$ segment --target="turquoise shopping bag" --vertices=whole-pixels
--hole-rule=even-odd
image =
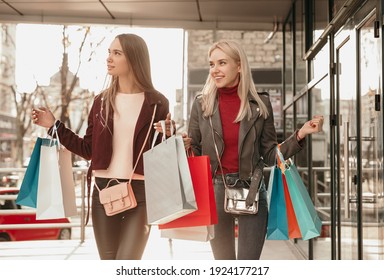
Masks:
[[[39,172],[40,160],[40,155],[42,140],[41,138],[37,138],[33,151],[31,155],[30,160],[25,173],[16,201],[16,204],[36,208]]]
[[[266,239],[271,240],[289,240],[288,228],[288,224],[284,191],[284,189],[281,170],[276,166],[272,167],[269,179],[268,192],[268,202],[269,212],[267,230],[267,235]]]
[[[322,223],[319,217],[312,201],[305,186],[299,173],[294,163],[290,159],[285,161],[279,149],[277,147],[277,153],[282,163],[280,167],[285,176],[289,192],[292,202],[294,210],[303,240],[306,240],[320,236]]]

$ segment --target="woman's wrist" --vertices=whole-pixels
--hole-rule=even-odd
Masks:
[[[58,129],[58,127],[59,127],[61,123],[60,120],[54,120],[53,124],[47,128],[50,130],[53,129]]]
[[[300,131],[299,129],[296,135],[296,138],[298,142],[304,139],[305,137],[306,136],[302,136],[300,133]]]

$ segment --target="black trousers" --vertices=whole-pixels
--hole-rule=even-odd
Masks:
[[[224,211],[224,194],[225,188],[221,176],[217,176],[214,180],[214,187],[218,218],[218,223],[215,227],[215,237],[210,242],[214,257],[217,260],[259,260],[264,244],[267,228],[268,213],[267,198],[267,193],[264,186],[260,189],[258,213],[255,215],[235,215],[229,214]],[[235,232],[235,218],[238,222],[238,245],[236,251]]]
[[[95,238],[100,258],[103,260],[137,260],[141,259],[150,234],[150,227],[147,222],[147,218],[144,181],[140,180],[132,180],[132,186],[137,202],[137,207],[112,216],[106,216],[104,207],[99,200],[99,192],[95,187],[92,196],[92,219]],[[104,188],[110,179],[106,178],[95,178],[96,183],[100,189]],[[121,182],[126,180],[118,180]]]

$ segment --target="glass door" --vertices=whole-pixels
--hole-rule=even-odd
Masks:
[[[336,242],[337,246],[337,259],[356,259],[358,230],[357,229],[357,218],[356,203],[351,204],[351,198],[357,196],[357,169],[358,163],[357,152],[358,148],[357,141],[357,118],[356,114],[358,108],[356,98],[356,50],[354,40],[350,31],[345,30],[338,35],[335,55],[336,69],[336,108],[338,119],[335,148],[337,161],[336,168],[336,180],[338,184],[336,204],[337,214]]]
[[[375,24],[376,14],[374,10],[357,28],[358,54],[359,67],[358,70],[359,82],[358,95],[360,106],[359,114],[360,118],[360,136],[359,143],[361,146],[361,166],[358,171],[361,173],[359,177],[360,190],[359,197],[350,197],[351,201],[350,205],[357,208],[360,204],[361,220],[361,232],[362,242],[360,245],[360,250],[359,257],[363,259],[384,259],[383,232],[384,195],[383,188],[383,129],[381,104],[382,96],[382,67],[381,42],[382,38],[375,34],[374,26]]]
[[[335,57],[336,63],[336,103],[338,122],[335,148],[337,156],[337,179],[338,183],[337,198],[337,226],[336,231],[337,259],[383,259],[383,213],[384,209],[383,196],[383,141],[382,116],[380,100],[382,78],[381,39],[374,36],[375,10],[357,25],[353,26],[353,30],[341,32],[337,37]]]

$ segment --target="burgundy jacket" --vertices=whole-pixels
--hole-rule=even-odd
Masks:
[[[58,127],[58,135],[61,143],[70,151],[88,160],[91,160],[91,170],[107,169],[110,163],[113,151],[112,146],[113,124],[113,118],[108,118],[108,128],[103,125],[102,119],[106,119],[105,114],[106,110],[104,105],[103,111],[101,110],[102,100],[101,95],[97,95],[94,100],[91,110],[88,117],[88,125],[85,136],[81,137],[69,129],[61,122],[56,122],[56,127]],[[167,98],[160,93],[150,92],[145,92],[145,98],[136,124],[133,142],[134,143],[133,152],[133,160],[132,167],[135,164],[149,128],[151,125],[151,133],[142,153],[149,150],[152,143],[155,131],[152,126],[151,121],[155,104],[157,104],[157,107],[154,122],[166,119],[166,116],[169,111],[169,102]],[[138,174],[144,174],[143,161],[142,155],[134,172]],[[110,109],[110,116],[113,116],[113,111]],[[103,118],[100,117],[102,112]]]

